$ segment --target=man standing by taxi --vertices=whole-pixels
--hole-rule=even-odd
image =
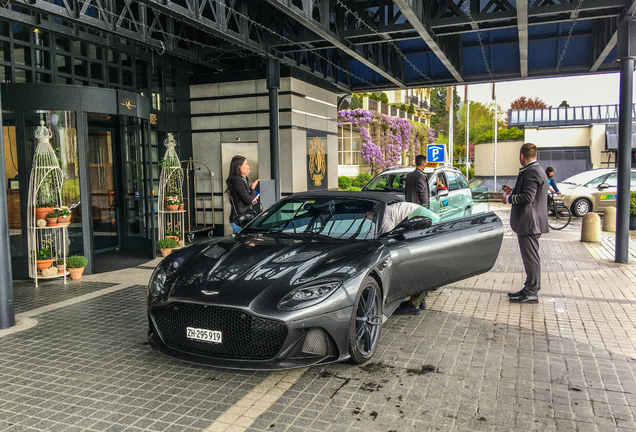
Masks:
[[[413,172],[408,174],[405,181],[405,201],[417,204],[429,208],[429,199],[430,195],[428,177],[423,171],[426,165],[426,156],[422,155],[417,155],[415,159],[416,168]],[[429,291],[424,291],[411,297],[409,301],[403,302],[394,313],[399,315],[410,314],[419,314],[421,309],[426,309],[426,304],[425,299]]]
[[[539,250],[539,239],[542,233],[549,233],[547,207],[548,181],[546,174],[537,161],[537,149],[535,145],[530,143],[525,143],[521,148],[519,158],[522,167],[519,172],[514,189],[506,185],[502,187],[504,194],[501,202],[512,204],[510,219],[511,228],[517,235],[522,259],[527,277],[523,289],[508,294],[510,302],[519,303],[538,303],[538,293],[541,287],[541,272]]]

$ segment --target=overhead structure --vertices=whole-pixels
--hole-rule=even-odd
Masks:
[[[623,0],[370,0],[142,0],[62,2],[55,0],[11,0],[0,4],[0,14],[10,20],[81,38],[129,52],[139,57],[160,57],[162,62],[189,62],[193,72],[231,71],[262,67],[266,59],[279,59],[282,67],[300,70],[345,91],[368,91],[409,87],[424,87],[618,71],[619,63],[616,54],[616,34],[619,21],[636,13],[636,2]]]

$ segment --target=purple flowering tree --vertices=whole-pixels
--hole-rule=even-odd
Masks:
[[[371,166],[372,175],[390,166],[400,163],[403,154],[407,152],[413,157],[426,151],[421,148],[430,142],[432,136],[425,125],[412,123],[406,119],[379,114],[379,115],[363,109],[355,109],[351,110],[341,110],[338,114],[338,125],[342,126],[346,123],[357,125],[362,142],[361,147],[361,153],[363,160]]]

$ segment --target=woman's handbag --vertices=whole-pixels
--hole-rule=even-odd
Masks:
[[[233,223],[237,225],[242,228],[244,227],[252,220],[256,217],[256,214],[252,213],[238,214],[234,205],[233,200],[231,194],[228,194],[232,206],[235,214],[231,221]]]

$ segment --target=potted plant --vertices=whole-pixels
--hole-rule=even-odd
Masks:
[[[184,211],[185,204],[184,203],[180,198],[178,205],[178,211]]]
[[[57,209],[55,209],[49,213],[46,217],[47,222],[47,226],[53,227],[58,225],[57,221],[59,216],[59,213]]]
[[[70,210],[66,207],[62,207],[58,209],[57,208],[58,213],[58,217],[57,222],[59,226],[62,226],[70,224],[71,214]]]
[[[48,202],[44,203],[37,203],[36,206],[36,221],[42,219],[46,219],[47,215],[53,211],[54,207],[52,203]]]
[[[62,273],[66,271],[66,266],[65,261],[63,258],[59,258],[56,263],[56,267],[57,267],[59,273]]]
[[[36,253],[36,265],[39,270],[43,270],[49,268],[55,260],[52,256],[52,250],[46,245]]]
[[[631,191],[630,194],[630,218],[629,229],[632,230],[636,230],[636,191]]]
[[[180,199],[176,196],[168,196],[166,199],[166,211],[177,211],[179,206]]]
[[[162,239],[157,242],[157,246],[160,248],[162,256],[164,257],[168,256],[171,252],[173,248],[177,247],[177,242],[175,239],[171,238],[166,238]]]
[[[88,263],[88,260],[83,256],[77,255],[73,256],[67,257],[66,262],[66,267],[70,273],[71,279],[76,280],[80,279],[83,273],[85,267]]]

